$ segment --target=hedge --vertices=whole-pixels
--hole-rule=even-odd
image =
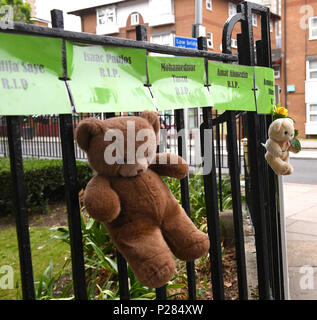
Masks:
[[[62,160],[58,159],[54,160],[40,159],[35,159],[24,159],[23,163],[26,188],[26,200],[27,210],[30,212],[45,212],[48,207],[48,203],[64,199],[65,195]],[[10,163],[8,158],[0,158],[0,184],[1,188],[0,197],[0,216],[6,215],[14,213],[14,208],[12,202],[12,185],[10,167]],[[92,171],[88,165],[88,163],[83,161],[77,161],[78,185],[78,191],[80,191],[88,182],[92,175]]]

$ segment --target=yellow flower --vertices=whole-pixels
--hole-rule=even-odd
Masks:
[[[282,107],[278,106],[280,107],[276,107],[276,106],[274,107],[275,111],[276,114],[280,114],[285,116],[288,117],[288,110],[286,108]]]

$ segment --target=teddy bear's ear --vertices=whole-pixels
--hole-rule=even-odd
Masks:
[[[294,126],[294,120],[290,118],[286,118],[284,119],[290,123],[290,124]]]
[[[76,140],[78,145],[83,151],[87,152],[89,148],[89,144],[92,137],[96,135],[104,132],[104,125],[102,121],[98,119],[94,118],[87,118],[89,119],[82,120],[79,124],[76,130],[75,137]]]
[[[145,111],[141,113],[141,117],[147,120],[153,127],[156,134],[159,132],[160,126],[158,114],[155,112],[147,111]]]
[[[273,121],[271,125],[272,127],[271,129],[276,132],[279,132],[283,123],[283,119],[278,119],[274,121]]]

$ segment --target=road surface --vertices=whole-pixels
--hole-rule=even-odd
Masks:
[[[294,159],[290,159],[290,163],[292,164],[294,168],[294,172],[293,174],[289,176],[285,176],[283,180],[284,180],[285,183],[291,183],[304,184],[317,185],[317,159],[298,159],[292,158]]]

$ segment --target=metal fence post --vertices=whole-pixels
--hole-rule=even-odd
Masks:
[[[210,173],[203,176],[204,184],[205,198],[207,219],[208,233],[210,240],[210,254],[211,270],[212,286],[213,298],[216,300],[224,300],[224,288],[222,268],[222,259],[221,244],[220,229],[218,205],[217,190],[216,171],[214,149],[213,133],[212,133],[210,142],[212,167]],[[204,149],[204,130],[210,130],[213,132],[212,117],[212,106],[203,107],[203,122],[200,127],[201,133],[201,149],[203,158],[206,153]],[[198,50],[207,50],[207,39],[201,36],[198,40]],[[207,60],[205,64],[207,69]]]
[[[81,219],[78,195],[77,172],[75,156],[72,118],[71,114],[59,115],[60,125],[60,131],[62,148],[63,162],[66,196],[69,229],[71,244],[71,253],[72,263],[73,279],[75,299],[82,300],[87,300],[86,280],[82,240]],[[52,27],[64,29],[63,12],[59,10],[52,10],[51,13],[52,23]],[[65,43],[63,39],[63,81],[67,80]]]
[[[272,275],[271,281],[273,289],[273,294],[275,299],[285,299],[284,285],[283,253],[281,228],[279,219],[280,215],[279,196],[279,182],[277,177],[273,171],[265,161],[265,168],[267,203],[268,228],[270,228],[270,236],[268,240],[270,247]],[[270,32],[269,19],[269,11],[268,8],[266,14],[261,14],[261,40],[256,41],[257,55],[257,65],[272,68]],[[262,132],[262,140],[266,141],[268,129],[273,120],[272,115],[265,115],[261,117],[263,121]]]
[[[236,122],[235,113],[229,110],[227,119],[228,139],[227,138],[228,146],[228,162],[230,175],[232,198],[233,213],[234,227],[235,245],[236,249],[237,269],[239,293],[239,299],[248,299],[248,292],[246,270],[243,223],[242,211],[241,196],[240,179],[239,154],[237,148],[237,141]]]
[[[232,197],[234,230],[236,253],[239,296],[240,299],[248,299],[248,291],[246,269],[245,253],[242,208],[241,198],[240,175],[241,170],[240,161],[240,131],[239,134],[239,151],[237,148],[237,126],[235,112],[231,111],[227,111],[227,138],[228,162],[230,177]],[[241,17],[237,14],[237,19],[233,18],[234,19],[232,24],[228,23],[226,28],[224,30],[222,42],[223,48],[223,52],[228,52],[232,53],[231,44],[230,40],[228,47],[228,37],[231,40],[231,35],[234,26]],[[240,118],[239,120],[239,131],[240,129]]]
[[[267,235],[267,226],[265,213],[264,184],[265,183],[263,175],[264,171],[264,157],[262,157],[263,149],[261,138],[259,116],[254,112],[247,112],[248,130],[248,154],[250,167],[251,183],[251,189],[252,215],[255,220],[256,244],[259,293],[260,299],[272,299],[272,292],[270,284],[269,263]],[[242,33],[238,38],[239,64],[255,66],[255,58],[253,41],[252,16],[255,6],[253,3],[244,2],[238,6],[238,13],[242,13],[244,18],[241,22]],[[256,8],[263,8],[261,5]]]
[[[147,41],[147,33],[146,26],[144,25],[137,25],[136,28],[136,40],[139,41]],[[156,300],[166,300],[167,298],[166,285],[163,286],[159,288],[156,288]],[[147,86],[148,84],[148,73],[147,74]],[[157,152],[159,152],[159,145],[157,148]],[[149,72],[147,70],[147,66],[146,68],[146,72]]]
[[[117,258],[118,274],[119,288],[120,300],[129,300],[130,298],[129,288],[128,277],[128,268],[126,260],[124,258],[121,253],[117,250],[116,251]]]
[[[33,273],[31,249],[29,233],[28,214],[26,208],[26,189],[24,177],[20,130],[19,123],[19,116],[9,116],[6,118],[7,122],[7,129],[9,149],[10,159],[14,202],[16,210],[15,218],[16,220],[17,235],[19,251],[20,264],[22,287],[23,300],[35,300],[35,295]]]
[[[221,166],[222,164],[221,158],[221,154],[220,129],[220,124],[216,124],[216,130],[215,128],[216,134],[216,148],[217,152],[218,178],[218,183],[219,203],[219,209],[221,213],[223,210],[223,200],[222,181],[222,170]],[[216,110],[216,117],[218,116],[218,112]]]
[[[177,143],[179,156],[183,156],[186,160],[187,156],[186,151],[186,144],[187,138],[184,131],[185,128],[184,111],[183,109],[176,109],[175,112],[175,119],[177,132],[183,131],[185,135],[177,137],[179,138]],[[195,269],[194,260],[186,263],[187,272],[188,280],[188,292],[190,300],[196,300],[196,288],[195,273]],[[186,177],[180,180],[181,190],[182,207],[183,207],[189,217],[190,217],[190,209],[189,188],[189,184],[188,175]]]

